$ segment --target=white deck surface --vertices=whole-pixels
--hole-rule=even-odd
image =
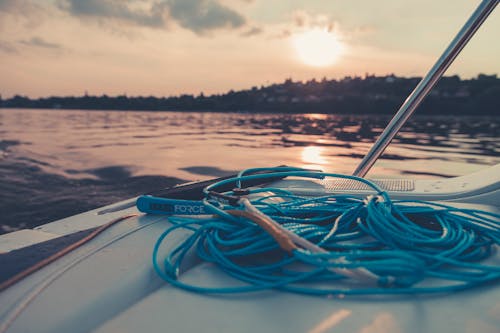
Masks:
[[[498,284],[445,295],[425,296],[358,297],[346,296],[316,297],[273,291],[225,296],[203,295],[174,288],[161,280],[153,270],[151,259],[153,245],[158,237],[170,224],[165,216],[142,215],[121,222],[107,230],[93,241],[23,280],[0,294],[0,333],[5,327],[9,333],[46,332],[239,332],[357,332],[361,333],[400,332],[419,333],[428,332],[479,333],[500,332],[500,288]],[[117,217],[134,212],[135,208],[125,209],[98,215],[103,209],[95,210],[37,228],[37,237],[42,234],[48,237],[67,234],[103,224]],[[209,263],[191,262],[189,268],[180,278],[197,284],[235,286],[241,284]],[[166,245],[165,251],[182,241],[187,236],[187,231],[178,233]],[[480,208],[500,213],[498,199],[496,205],[482,205]],[[498,250],[489,264],[500,266],[500,255]],[[494,189],[488,202],[498,197],[498,191]],[[111,206],[126,206],[129,201]]]
[[[500,325],[500,286],[492,286],[446,295],[420,297],[414,296],[378,298],[356,297],[319,297],[305,296],[276,291],[226,296],[209,296],[188,292],[172,287],[160,279],[153,270],[151,263],[152,246],[159,234],[169,226],[166,218],[155,216],[139,216],[122,222],[104,233],[91,243],[40,271],[0,294],[0,322],[4,322],[21,303],[29,298],[33,290],[42,289],[22,311],[7,332],[195,332],[358,332],[362,333],[387,332],[466,332],[477,333],[498,332]],[[225,286],[234,286],[240,284],[210,264],[202,263],[193,265],[181,278],[187,281],[202,284],[221,284]],[[185,234],[170,242],[171,247],[183,238]],[[499,265],[500,259],[498,255],[494,260]]]

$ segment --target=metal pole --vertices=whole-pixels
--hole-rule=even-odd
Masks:
[[[494,9],[500,0],[483,0],[435,64],[407,98],[391,121],[363,159],[354,172],[354,176],[364,177],[408,119],[413,113],[441,77],[473,35],[478,29],[488,16]]]

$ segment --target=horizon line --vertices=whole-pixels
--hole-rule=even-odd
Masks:
[[[363,77],[358,74],[345,76],[341,78],[328,78],[325,76],[319,79],[317,77],[313,77],[307,80],[300,80],[294,81],[292,77],[288,77],[283,80],[284,81],[278,82],[254,85],[248,88],[237,90],[230,89],[223,92],[210,94],[205,96],[203,91],[196,93],[183,93],[175,95],[132,95],[125,92],[121,94],[109,95],[105,93],[97,94],[89,94],[85,89],[82,95],[51,95],[47,96],[33,97],[19,93],[15,93],[9,97],[3,97],[0,91],[0,100],[4,101],[18,97],[26,98],[34,100],[38,99],[55,98],[88,97],[110,97],[114,98],[119,97],[129,97],[134,98],[143,97],[166,98],[173,98],[185,96],[191,96],[198,97],[202,95],[206,97],[220,96],[229,94],[231,92],[240,92],[249,91],[255,88],[260,89],[282,84],[289,82],[292,83],[301,83],[303,84],[316,81],[317,82],[321,82],[325,80],[328,82],[332,81],[341,82],[347,79],[361,79],[365,80],[369,78],[383,78],[392,77],[402,79],[422,79],[423,76],[399,76],[393,73],[382,75],[378,75],[367,73],[365,73]],[[478,73],[474,76],[467,77],[463,78],[458,74],[443,75],[443,78],[458,77],[460,81],[465,81],[477,79],[481,76],[492,77],[498,78],[500,73],[484,74],[486,73]]]

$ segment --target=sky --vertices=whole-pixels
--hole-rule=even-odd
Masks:
[[[171,96],[183,94],[213,94],[282,82],[288,78],[297,81],[326,78],[339,79],[348,76],[382,75],[421,76],[427,72],[479,3],[475,0],[256,0],[0,0],[0,95],[5,99],[17,94],[32,97],[83,95]],[[500,9],[496,8],[446,74],[470,78],[480,73],[500,74],[500,44],[497,39],[500,28]]]

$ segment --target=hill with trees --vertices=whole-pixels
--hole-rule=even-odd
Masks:
[[[330,113],[369,114],[394,113],[422,78],[416,77],[405,78],[393,75],[383,76],[366,75],[365,77],[348,77],[338,80],[311,80],[304,82],[288,79],[281,83],[238,91],[230,91],[224,94],[217,94],[206,96],[202,93],[197,96],[188,94],[168,97],[130,97],[125,95],[115,96],[89,96],[51,97],[35,99],[17,95],[8,99],[0,99],[0,107],[11,108],[83,109],[92,110],[131,110],[249,112],[316,113]],[[475,78],[463,80],[456,76],[443,77],[420,107],[419,114],[472,114],[497,115],[500,108],[500,79],[495,75],[480,74]]]

